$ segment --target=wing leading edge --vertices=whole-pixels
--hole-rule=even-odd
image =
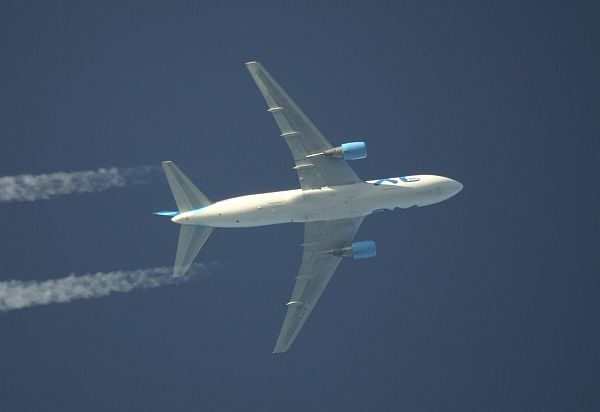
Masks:
[[[302,190],[317,189],[326,186],[343,185],[363,182],[343,159],[323,156],[306,158],[311,154],[320,153],[333,147],[311,121],[294,102],[261,64],[257,62],[248,62],[246,66],[257,85],[267,104],[269,113],[272,113],[284,139],[288,145],[295,160],[295,166]]]
[[[296,169],[302,190],[319,189],[326,186],[354,184],[363,182],[344,160],[338,157],[310,156],[333,148],[329,142],[261,64],[257,62],[248,62],[246,66],[257,85],[267,104],[268,110],[273,116],[294,158]],[[304,246],[302,261],[280,333],[274,348],[273,353],[286,352],[291,346],[337,268],[342,258],[331,253],[332,250],[339,249],[349,245],[359,228],[364,217],[337,220],[310,222],[305,224]]]
[[[352,241],[364,217],[327,221],[307,222],[305,226],[304,246],[302,261],[291,298],[287,305],[287,312],[278,338],[273,351],[275,353],[285,352],[289,349],[331,278],[342,258],[327,252],[347,246]]]

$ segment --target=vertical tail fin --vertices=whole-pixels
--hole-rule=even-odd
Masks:
[[[163,161],[162,165],[175,200],[180,213],[186,212],[208,206],[212,203],[185,175],[172,161]],[[180,231],[174,267],[173,277],[177,277],[184,276],[214,228],[210,227],[185,225],[181,224]]]
[[[163,161],[162,164],[164,170],[170,187],[180,212],[185,212],[207,206],[212,203],[185,175],[172,161]]]

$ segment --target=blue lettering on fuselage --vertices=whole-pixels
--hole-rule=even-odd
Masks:
[[[399,180],[391,178],[386,178],[388,179],[380,179],[372,183],[376,186],[380,186],[382,183],[387,182],[395,185],[399,183]],[[403,177],[399,177],[400,181],[407,183],[420,181],[419,180],[421,179],[419,177],[411,176],[407,177],[405,176]]]
[[[420,178],[418,177],[400,177],[400,181],[401,180],[404,182],[415,182],[420,180]]]
[[[398,182],[398,180],[394,179],[381,179],[375,182],[374,183],[375,186],[379,186],[380,185],[384,182],[388,182],[393,184],[397,184]]]

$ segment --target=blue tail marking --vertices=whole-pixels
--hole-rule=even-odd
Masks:
[[[153,212],[154,215],[163,216],[175,216],[179,214],[179,211],[156,211],[158,212]]]

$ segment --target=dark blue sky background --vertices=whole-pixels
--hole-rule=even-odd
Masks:
[[[351,164],[363,179],[415,174],[439,174],[460,180],[466,188],[456,197],[433,207],[369,216],[356,239],[377,241],[376,259],[343,262],[289,354],[271,355],[301,256],[302,225],[286,225],[240,230],[216,230],[197,260],[227,263],[206,280],[67,304],[43,306],[0,314],[0,411],[61,410],[257,410],[407,410],[414,411],[599,410],[599,189],[599,12],[594,2],[224,2],[10,2],[0,4],[0,175],[94,169],[104,166],[130,167],[174,160],[211,199],[298,187],[290,154],[243,63],[259,59],[333,143],[365,139],[370,157]],[[179,227],[149,213],[175,207],[165,180],[151,184],[38,202],[1,204],[0,279],[40,280],[90,272],[172,265]]]

